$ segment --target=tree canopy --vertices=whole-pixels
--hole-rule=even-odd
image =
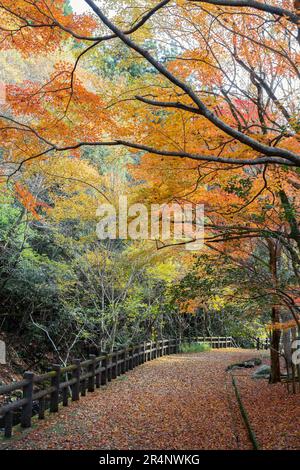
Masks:
[[[248,0],[155,0],[105,1],[84,0],[87,13],[77,14],[71,4],[62,0],[2,0],[0,4],[0,43],[2,58],[0,77],[6,94],[0,110],[1,238],[0,246],[3,317],[10,329],[19,322],[29,336],[46,337],[62,361],[66,362],[76,344],[115,344],[178,329],[184,320],[184,313],[202,316],[204,328],[209,328],[207,318],[219,318],[212,327],[234,332],[238,321],[240,334],[272,334],[272,381],[280,380],[278,354],[281,330],[299,326],[299,168],[300,164],[299,77],[299,8],[290,0],[264,2]],[[205,204],[204,249],[198,253],[187,253],[181,243],[163,243],[156,241],[111,240],[100,243],[96,236],[97,206],[107,201],[115,204],[120,194],[126,194],[131,202],[150,204]],[[69,324],[65,334],[60,333]]]

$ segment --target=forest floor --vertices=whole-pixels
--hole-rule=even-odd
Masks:
[[[34,419],[34,427],[29,430],[14,432],[15,436],[9,441],[2,441],[0,448],[15,449],[163,449],[199,450],[204,449],[253,449],[252,444],[248,436],[236,399],[231,380],[231,373],[225,371],[227,366],[239,361],[261,356],[266,363],[265,353],[249,350],[239,350],[227,349],[195,354],[186,354],[166,356],[144,364],[127,373],[77,402],[70,403],[69,408],[61,408],[59,414],[53,414],[42,422]],[[254,369],[238,369],[233,371],[242,399],[261,449],[300,449],[300,416],[299,395],[288,394],[285,386],[281,384],[269,385],[265,379],[255,380],[251,378]]]

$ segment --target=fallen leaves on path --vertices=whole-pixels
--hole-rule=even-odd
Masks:
[[[251,374],[248,370],[245,374],[237,376],[237,381],[242,400],[257,438],[263,449],[290,450],[298,450],[300,447],[300,398],[299,393],[294,395],[287,393],[286,385],[280,384],[274,384],[270,385],[266,380],[253,380],[249,377]]]
[[[144,364],[93,393],[48,418],[43,422],[39,422],[37,427],[9,444],[9,448],[18,449],[178,449],[184,450],[217,449],[252,449],[233,392],[229,373],[224,371],[229,364],[253,357],[253,351],[241,350],[215,350],[204,353],[167,356]],[[289,408],[291,415],[299,413],[295,396],[288,396],[283,386],[269,386],[263,381],[253,381],[246,372],[239,382],[243,399],[262,445],[266,448],[288,448],[299,445],[299,437],[295,437],[292,426],[286,426],[288,419],[286,415],[282,416]],[[280,439],[276,440],[276,428],[280,428]]]

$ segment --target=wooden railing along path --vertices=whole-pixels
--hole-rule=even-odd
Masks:
[[[214,349],[233,347],[237,347],[237,346],[233,337],[229,336],[225,337],[217,336],[189,336],[182,339],[182,342],[185,342],[189,344],[194,343],[206,343]]]
[[[120,375],[147,361],[155,359],[164,355],[179,353],[180,343],[179,339],[168,339],[155,342],[145,342],[135,346],[108,353],[103,353],[99,356],[90,355],[88,360],[82,361],[75,359],[71,365],[64,367],[53,365],[50,372],[40,375],[36,375],[32,372],[24,372],[23,380],[6,385],[0,386],[0,395],[9,396],[12,392],[21,391],[22,397],[0,407],[0,419],[2,418],[4,425],[4,436],[8,438],[12,436],[13,425],[20,423],[22,428],[31,428],[32,417],[36,408],[39,419],[44,419],[46,410],[49,409],[50,413],[58,412],[60,401],[63,406],[68,406],[69,397],[73,401],[79,400],[81,396],[86,396],[86,391],[91,392]],[[19,412],[17,423],[14,415]]]
[[[167,339],[154,342],[144,342],[138,345],[118,350],[111,353],[103,353],[99,356],[90,355],[88,360],[82,361],[75,359],[71,365],[64,367],[53,365],[50,372],[40,375],[29,372],[24,373],[23,380],[6,385],[0,386],[0,394],[11,401],[11,394],[20,391],[21,397],[7,403],[0,407],[0,428],[4,428],[4,436],[8,438],[12,436],[12,429],[15,424],[20,424],[22,428],[31,428],[32,416],[36,414],[39,419],[44,419],[46,409],[53,413],[58,412],[60,402],[64,406],[68,406],[69,398],[73,401],[79,400],[81,396],[85,396],[87,391],[91,392],[120,375],[147,361],[155,359],[164,355],[175,354],[180,352],[180,342],[206,342],[213,348],[224,348],[236,346],[232,337],[198,337],[180,339]]]

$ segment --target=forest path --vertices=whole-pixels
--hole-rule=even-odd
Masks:
[[[195,354],[185,354],[166,356],[144,364],[129,372],[96,391],[88,394],[79,401],[71,403],[68,408],[61,408],[59,414],[48,416],[44,422],[38,421],[36,427],[17,436],[9,443],[9,448],[20,449],[180,449],[247,449],[252,448],[246,433],[234,395],[229,374],[225,372],[226,366],[237,361],[249,359],[255,355],[255,351],[227,349]]]

